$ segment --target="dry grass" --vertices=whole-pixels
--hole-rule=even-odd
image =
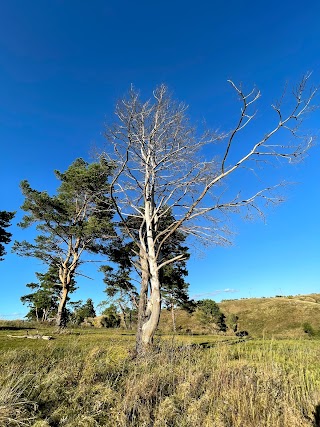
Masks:
[[[306,296],[263,298],[253,298],[249,299],[225,301],[219,304],[223,313],[227,314],[236,314],[239,318],[239,329],[246,330],[254,337],[270,336],[277,337],[286,337],[299,338],[304,336],[302,325],[306,322],[318,330],[320,323],[320,294],[311,294]]]
[[[236,300],[227,300],[219,303],[221,311],[227,316],[233,314],[238,315],[238,330],[244,330],[249,332],[250,336],[257,337],[276,337],[281,338],[285,337],[298,338],[304,337],[303,324],[308,322],[315,330],[319,330],[320,320],[320,294],[312,294],[308,295],[304,295],[285,297],[263,298],[255,298]],[[202,324],[195,314],[190,314],[182,310],[176,310],[176,319],[177,331],[181,333],[191,332],[193,334],[205,334],[210,333],[210,327]],[[161,315],[160,326],[160,330],[164,333],[170,333],[172,329],[171,313],[167,310],[163,310]]]
[[[67,427],[149,427],[186,426],[239,427],[299,427],[316,426],[315,415],[319,410],[320,396],[320,349],[317,341],[269,340],[255,340],[238,343],[222,343],[216,340],[213,347],[205,349],[166,340],[160,341],[155,352],[149,354],[141,360],[131,360],[128,353],[133,344],[133,337],[115,331],[75,332],[48,342],[38,342],[37,348],[27,340],[18,344],[13,340],[6,342],[5,350],[0,353],[0,364],[5,367],[0,371],[0,426]],[[178,339],[189,343],[195,338],[186,336]],[[10,342],[20,348],[8,349]],[[208,340],[208,336],[196,340]]]

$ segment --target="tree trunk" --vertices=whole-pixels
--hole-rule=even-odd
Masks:
[[[126,330],[128,329],[127,320],[127,318],[125,308],[120,302],[119,304],[121,313],[120,315],[122,322],[123,325]]]
[[[60,329],[62,329],[66,327],[67,320],[66,311],[66,305],[68,293],[68,287],[63,287],[59,303],[57,315],[56,320],[56,326]]]
[[[70,236],[69,243],[69,249],[68,254],[63,264],[59,268],[59,278],[61,282],[62,290],[58,308],[56,320],[56,324],[59,329],[65,328],[67,324],[67,317],[66,306],[68,294],[72,277],[77,266],[78,260],[78,248],[80,243],[80,239],[78,237],[72,251],[72,239]],[[68,264],[71,256],[71,251],[73,258],[71,265]]]
[[[171,315],[172,319],[173,331],[175,334],[176,330],[176,323],[175,314],[174,303],[171,303]]]
[[[138,325],[137,352],[142,353],[146,351],[152,345],[154,336],[160,319],[161,305],[160,284],[158,267],[156,255],[156,243],[154,239],[154,233],[157,227],[157,223],[158,219],[155,210],[153,186],[153,178],[150,178],[152,183],[149,182],[146,187],[146,194],[151,196],[145,201],[145,215],[146,241],[140,243],[145,246],[144,251],[140,250],[140,256],[145,268],[148,268],[148,283],[150,283],[150,294],[149,298],[144,306],[144,313],[140,312],[140,305],[139,308],[139,313],[141,324]],[[142,287],[144,292],[144,296],[148,296],[147,292],[148,288],[145,283],[142,283]],[[147,175],[150,173],[147,170]]]
[[[148,262],[144,254],[140,251],[141,276],[141,284],[139,300],[138,309],[137,329],[136,340],[136,353],[139,354],[144,351],[143,350],[142,337],[143,333],[142,329],[147,317],[148,288],[149,284],[149,273]]]
[[[157,268],[157,264],[152,258],[149,262],[150,274],[150,278],[151,294],[148,303],[149,314],[148,319],[142,326],[142,335],[141,339],[143,347],[147,348],[151,346],[153,342],[153,338],[159,323],[160,317],[161,308],[161,304],[160,285],[158,272]]]

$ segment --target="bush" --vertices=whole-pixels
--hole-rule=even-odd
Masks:
[[[303,329],[305,333],[312,337],[314,337],[316,335],[316,331],[314,329],[310,324],[311,323],[305,322],[303,325]]]

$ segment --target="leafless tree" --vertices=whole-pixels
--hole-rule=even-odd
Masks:
[[[160,318],[161,302],[161,291],[159,281],[159,271],[166,265],[182,259],[184,254],[176,254],[170,257],[163,257],[162,248],[174,233],[178,230],[202,241],[220,245],[229,244],[229,238],[224,215],[231,212],[240,212],[244,209],[263,215],[266,203],[276,203],[280,201],[274,190],[280,185],[257,187],[249,194],[242,196],[246,189],[236,188],[234,182],[231,190],[237,190],[231,195],[222,184],[237,173],[245,173],[249,169],[255,172],[252,176],[253,180],[257,171],[261,172],[268,166],[278,160],[286,160],[290,163],[300,160],[313,143],[313,137],[301,134],[299,127],[306,113],[310,111],[316,89],[307,87],[310,75],[306,75],[289,97],[290,103],[286,105],[287,113],[283,113],[283,98],[279,103],[272,105],[276,118],[272,128],[250,145],[245,141],[240,141],[240,137],[256,115],[254,109],[261,92],[255,89],[246,94],[241,87],[230,81],[231,86],[236,92],[242,105],[239,118],[231,132],[226,133],[205,131],[200,137],[196,128],[190,124],[186,113],[187,106],[172,99],[166,86],[162,85],[155,90],[152,98],[144,102],[136,90],[132,87],[127,97],[116,104],[116,123],[107,127],[105,135],[108,142],[108,148],[102,155],[113,161],[116,166],[116,172],[111,187],[111,195],[127,235],[134,241],[138,249],[135,253],[135,267],[141,271],[141,282],[137,340],[137,351],[141,352],[151,344]],[[175,220],[165,227],[159,225],[170,210]],[[140,230],[133,230],[129,224],[139,222]],[[127,221],[134,217],[139,221]]]

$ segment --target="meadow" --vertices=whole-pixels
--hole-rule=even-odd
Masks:
[[[0,426],[67,427],[123,427],[127,426],[152,427],[178,426],[247,427],[283,427],[320,426],[320,348],[318,340],[309,338],[299,339],[242,339],[217,335],[167,335],[157,336],[154,350],[142,359],[135,359],[131,356],[134,345],[134,333],[118,329],[73,329],[55,336],[51,327],[41,328],[38,333],[54,335],[54,339],[50,341],[12,338],[7,335],[24,335],[27,327],[30,335],[38,331],[23,323],[1,323],[0,328]]]

